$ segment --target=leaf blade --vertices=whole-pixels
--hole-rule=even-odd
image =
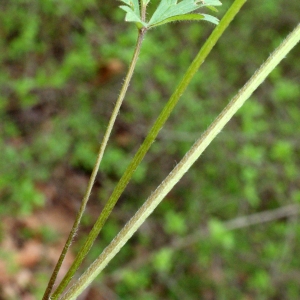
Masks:
[[[126,4],[127,5],[123,5],[119,6],[119,7],[126,12],[125,19],[125,21],[130,22],[134,22],[137,26],[139,28],[146,27],[147,25],[146,23],[141,20],[139,2],[139,0],[119,0],[122,2]],[[151,0],[144,0],[145,2],[149,1],[148,2]]]
[[[176,0],[162,0],[148,23],[149,27],[153,27],[167,23],[169,23],[164,20],[178,16],[188,14],[202,7],[209,6],[209,7],[221,5],[223,4],[218,0],[205,0],[207,1],[199,0],[198,1],[192,0],[183,0],[179,2]],[[208,18],[207,21],[212,20],[216,24],[216,18]]]
[[[218,19],[210,15],[204,14],[184,14],[186,15],[181,15],[172,17],[164,20],[158,23],[153,24],[155,25],[151,25],[150,24],[149,29],[155,27],[168,23],[172,22],[181,21],[207,21],[212,23],[218,25],[219,21]]]

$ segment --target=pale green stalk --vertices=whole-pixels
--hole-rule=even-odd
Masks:
[[[82,292],[95,278],[105,267],[109,262],[119,251],[147,218],[181,178],[183,176],[232,117],[270,73],[300,40],[300,23],[295,29],[270,56],[267,60],[258,70],[230,102],[200,138],[195,143],[179,163],[147,200],[143,205],[109,245],[91,265],[87,270],[62,298],[62,300],[67,300],[76,299]]]
[[[183,78],[175,90],[173,94],[158,117],[152,128],[150,130],[145,140],[137,152],[124,173],[107,202],[100,215],[89,234],[85,243],[81,248],[72,265],[56,290],[50,299],[57,299],[58,297],[66,287],[90,249],[94,241],[97,237],[119,198],[125,189],[136,169],[155,140],[159,132],[167,120],[181,96],[184,92],[192,79],[209,54],[216,43],[237,13],[247,0],[235,0],[218,25],[204,44],[186,72]]]
[[[92,173],[88,183],[87,189],[78,212],[74,223],[62,252],[52,274],[48,284],[47,288],[43,297],[43,300],[48,300],[56,280],[59,271],[66,254],[71,245],[73,239],[77,231],[83,214],[91,193],[103,156],[105,150],[112,130],[116,119],[125,96],[135,68],[140,51],[142,42],[146,31],[144,30],[139,30],[137,41],[132,59],[120,93],[115,105],[102,141]]]

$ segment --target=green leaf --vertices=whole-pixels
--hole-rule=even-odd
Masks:
[[[205,18],[201,19],[212,23],[218,25],[219,23],[219,19],[218,19],[215,17],[207,14],[203,14],[201,15]]]
[[[139,28],[146,27],[150,28],[154,27],[171,22],[178,21],[196,21],[203,20],[208,21],[215,24],[218,24],[218,19],[212,16],[204,14],[189,14],[192,12],[202,7],[207,7],[215,12],[216,10],[213,6],[223,5],[219,0],[182,0],[178,2],[178,0],[161,0],[157,8],[148,23],[146,23],[141,20],[139,0],[120,0],[127,5],[122,5],[119,7],[126,12],[125,20],[129,22],[134,22]],[[151,0],[142,0],[140,5],[146,6]]]
[[[148,24],[152,27],[166,23],[171,22],[177,20],[173,20],[165,22],[164,21],[171,18],[184,15],[196,10],[199,8],[206,6],[214,6],[221,5],[221,2],[217,0],[196,1],[194,0],[183,0],[179,2],[176,0],[162,0],[154,13],[151,18]],[[209,18],[206,20],[211,21],[211,19]],[[216,21],[214,19],[214,24]]]
[[[155,269],[162,272],[169,272],[171,269],[173,265],[173,258],[174,250],[169,248],[164,248],[162,249],[156,253],[153,259],[153,264]]]
[[[218,12],[218,8],[217,10],[214,6],[207,5],[206,7],[211,10],[215,12]]]
[[[153,24],[155,25],[150,25],[149,28],[151,28],[162,25],[167,23],[179,21],[196,21],[203,20],[204,17],[200,14],[184,14],[186,15],[173,16],[175,17],[168,18],[160,22]]]
[[[185,234],[187,230],[187,227],[185,219],[180,213],[177,213],[173,211],[168,211],[165,216],[164,229],[167,233],[172,234]]]
[[[126,6],[120,6],[120,8],[124,10],[124,11],[128,13],[126,14],[125,18],[125,21],[132,22],[142,22],[139,16],[135,14],[135,13],[130,7]]]
[[[128,6],[132,8],[133,12],[139,17],[140,17],[140,12],[139,1],[137,0],[119,0],[121,1],[128,5]]]
[[[151,28],[168,23],[172,22],[181,21],[201,21],[203,20],[208,21],[217,25],[219,21],[218,19],[210,15],[204,14],[184,14],[186,15],[181,15],[172,17],[165,20],[154,25],[148,27]]]
[[[218,244],[222,246],[226,249],[231,249],[234,247],[235,241],[233,233],[227,230],[223,223],[218,220],[214,219],[211,219],[208,224],[210,233],[210,237],[214,243]]]
[[[124,10],[126,12],[125,21],[129,22],[133,22],[136,23],[137,27],[140,28],[145,27],[147,24],[141,20],[140,12],[139,1],[137,0],[121,0],[122,2],[126,4],[127,5],[121,5],[120,8]],[[146,2],[148,1],[149,3],[149,0],[143,0]]]

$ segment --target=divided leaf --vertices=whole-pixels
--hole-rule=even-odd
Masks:
[[[167,23],[177,21],[186,21],[184,20],[195,21],[204,20],[218,25],[218,19],[210,15],[204,14],[189,14],[192,12],[202,7],[206,7],[213,11],[217,11],[213,6],[218,6],[223,4],[218,0],[165,0],[161,0],[156,10],[148,23],[142,22],[140,14],[139,0],[120,0],[128,6],[119,6],[127,12],[125,19],[127,21],[135,22],[139,28],[145,27],[150,28],[161,25]],[[141,5],[145,7],[151,0],[141,0]]]
[[[131,22],[135,22],[139,29],[140,28],[145,27],[148,25],[146,23],[141,20],[139,0],[119,0],[126,4],[127,5],[121,5],[120,8],[124,10],[126,12],[125,21]],[[143,0],[143,4],[147,3],[151,0]]]
[[[169,18],[157,23],[153,26],[149,26],[152,27],[162,25],[170,22],[181,21],[208,21],[212,23],[217,25],[219,22],[220,21],[216,18],[210,15],[204,14],[187,14],[183,15],[180,15]]]
[[[176,21],[181,20],[193,20],[188,18],[179,18],[179,16],[183,17],[183,16],[200,8],[206,6],[216,6],[221,5],[221,2],[217,0],[183,0],[179,2],[176,0],[162,0],[150,20],[148,24],[149,27],[152,27],[164,24],[168,22]],[[213,23],[218,24],[217,19],[211,16],[207,15],[198,15],[202,17],[197,18],[198,20],[203,19],[211,22],[213,19]],[[173,20],[166,21],[171,18]],[[174,19],[172,18],[177,17]],[[194,18],[194,13],[193,16]]]
[[[119,0],[123,2],[130,7],[131,7],[132,10],[139,18],[140,14],[139,0]]]
[[[208,5],[206,7],[211,10],[215,12],[219,12],[218,11],[214,6]]]

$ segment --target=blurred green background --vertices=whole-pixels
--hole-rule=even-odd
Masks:
[[[95,282],[95,287],[85,299],[298,299],[300,291],[300,226],[298,220],[300,196],[300,129],[300,49],[299,44],[254,94],[148,220]],[[25,220],[41,211],[56,208],[73,219],[83,194],[96,157],[98,148],[133,52],[137,33],[134,25],[124,23],[124,12],[118,8],[118,1],[98,0],[11,0],[0,2],[0,151],[0,214],[2,219]],[[299,21],[300,5],[298,0],[252,0],[247,3],[227,30],[195,77],[120,200],[85,264],[96,256],[140,206],[244,83]],[[90,202],[74,247],[76,252],[123,172],[190,63],[215,26],[209,23],[185,23],[181,22],[159,27],[147,33],[135,73],[104,158]],[[26,293],[39,300],[53,266],[46,258],[38,264],[27,268],[34,278],[12,295],[0,287],[0,299],[17,299]],[[26,224],[12,230],[15,244],[33,239],[42,243],[45,249],[57,240],[59,232],[51,232],[51,226],[37,234],[37,229],[26,230]],[[220,19],[233,1],[224,1],[216,15]],[[4,220],[0,229],[0,242],[5,243],[7,234]],[[8,258],[5,250],[0,250],[0,261]],[[150,15],[158,1],[151,1],[149,8]],[[16,265],[11,272],[16,275],[22,267]]]

